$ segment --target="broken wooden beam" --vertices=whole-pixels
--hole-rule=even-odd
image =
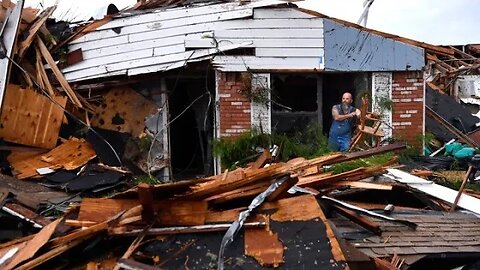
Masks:
[[[465,134],[464,134],[451,124],[439,115],[429,107],[425,106],[427,115],[432,118],[444,127],[450,132],[454,134],[457,138],[470,146],[474,147],[474,148],[479,146],[476,142],[471,139]]]
[[[179,234],[200,233],[211,232],[226,231],[231,226],[230,222],[225,224],[211,224],[192,226],[169,227],[157,228],[152,228],[147,231],[146,234],[151,236],[154,235],[170,235]],[[117,227],[109,230],[109,235],[126,236],[134,236],[138,235],[144,231],[141,229],[135,229],[129,230],[125,227]],[[244,228],[249,228],[262,227],[267,225],[267,222],[248,222],[243,224]]]
[[[334,210],[343,216],[349,219],[355,223],[377,235],[381,235],[382,231],[380,225],[377,223],[365,217],[359,215],[352,211],[336,205],[331,205],[332,209]]]
[[[38,46],[43,57],[48,64],[52,70],[55,76],[71,101],[73,104],[79,108],[83,108],[83,106],[81,102],[74,91],[70,86],[68,82],[65,78],[60,70],[56,64],[49,51],[39,36],[36,37],[36,42]]]

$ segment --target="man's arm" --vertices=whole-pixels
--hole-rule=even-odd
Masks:
[[[335,121],[341,121],[355,117],[358,113],[358,117],[360,114],[360,112],[357,108],[356,112],[354,112],[344,115],[339,114],[338,110],[335,105],[334,107],[333,105],[332,110],[332,116]]]

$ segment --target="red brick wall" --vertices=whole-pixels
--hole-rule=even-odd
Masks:
[[[393,135],[394,138],[401,139],[412,145],[421,146],[422,142],[418,138],[422,138],[424,127],[423,128],[424,105],[424,89],[423,72],[415,72],[393,72],[392,98],[393,104],[392,113]]]
[[[230,72],[226,73],[221,72],[218,85],[220,120],[220,137],[235,137],[251,129],[251,118],[250,113],[251,107],[250,100],[239,92],[242,86],[241,73]]]

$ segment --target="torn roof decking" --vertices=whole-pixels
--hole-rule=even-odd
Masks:
[[[212,59],[213,67],[224,72],[233,71],[240,72],[248,70],[261,71],[291,71],[314,72],[325,70],[344,71],[374,71],[421,70],[425,62],[424,48],[448,54],[450,50],[384,33],[332,18],[308,10],[284,6],[288,1],[252,1],[243,5],[232,3],[192,5],[187,7],[126,12],[114,17],[108,22],[70,42],[69,51],[82,50],[84,60],[63,69],[64,74],[69,81],[78,81],[120,75],[135,75],[169,70],[182,67],[188,62]],[[228,56],[222,52],[239,48],[254,48],[254,55]],[[349,54],[335,53],[339,46],[347,50]],[[338,64],[347,60],[351,62],[343,65]],[[327,34],[326,25],[331,30]]]

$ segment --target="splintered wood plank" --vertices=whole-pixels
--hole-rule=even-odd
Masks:
[[[214,195],[231,191],[246,186],[255,184],[259,182],[268,182],[272,179],[286,173],[289,169],[285,167],[285,164],[279,163],[270,166],[266,168],[262,168],[254,170],[244,170],[245,176],[241,179],[232,178],[230,173],[225,180],[215,180],[199,184],[192,187],[192,191],[184,197],[192,199],[206,198]]]
[[[124,86],[110,90],[104,97],[104,102],[95,109],[95,113],[91,120],[91,126],[100,127],[105,129],[129,133],[135,136],[140,135],[144,130],[145,125],[144,122],[146,117],[157,112],[158,106],[152,101],[147,99],[128,86]]]
[[[352,170],[337,174],[333,175],[322,174],[316,175],[312,175],[304,177],[299,177],[299,181],[297,185],[301,187],[315,187],[323,185],[331,184],[331,183],[343,180],[346,178],[359,175],[366,175],[365,172],[365,168],[361,167]]]
[[[127,210],[132,208],[140,204],[140,202],[136,200],[116,199],[108,199],[84,198],[81,203],[78,217],[77,221],[84,221],[103,222],[107,220],[123,210]]]
[[[26,51],[30,46],[37,33],[40,29],[45,23],[48,18],[52,15],[56,8],[56,6],[52,6],[47,8],[38,16],[36,20],[30,27],[28,31],[28,35],[25,39],[20,42],[19,46],[18,57],[22,59]]]
[[[392,184],[385,184],[373,183],[357,181],[340,181],[342,182],[333,183],[334,186],[339,187],[343,186],[347,186],[351,188],[360,189],[382,190],[392,190],[393,188]]]
[[[80,108],[83,108],[82,104],[78,98],[76,94],[70,86],[68,82],[65,78],[53,59],[49,51],[39,36],[36,37],[36,42],[41,53],[43,57],[46,61],[52,70],[58,81],[59,82],[74,105]]]
[[[39,215],[28,208],[25,207],[19,204],[13,203],[6,203],[3,207],[18,214],[29,220],[33,223],[33,222],[38,224],[42,226],[45,226],[51,223],[51,221],[43,216]]]
[[[268,162],[269,162],[272,157],[270,153],[269,149],[265,149],[263,152],[257,159],[252,166],[252,169],[257,169],[261,168]]]
[[[173,200],[169,201],[157,201],[155,207],[158,214],[157,219],[157,223],[161,225],[200,225],[205,224],[206,215],[208,206],[207,202],[199,201],[180,201]]]
[[[298,181],[298,177],[294,177],[286,176],[289,178],[283,182],[277,189],[266,198],[266,201],[273,201],[277,200],[282,199],[289,196],[288,190],[292,187],[295,186]]]
[[[249,197],[255,195],[256,195],[266,190],[270,184],[269,182],[262,182],[249,186],[243,187],[238,189],[223,193],[212,196],[205,199],[204,200],[209,202],[216,203],[224,203],[233,200],[241,198]]]
[[[320,212],[321,210],[315,197],[311,195],[304,195],[302,196],[294,197],[281,200],[274,202],[263,203],[265,204],[259,207],[263,210],[274,209],[278,210],[273,214],[271,215],[271,219],[277,221],[281,222],[286,221],[303,221],[315,219],[320,217]]]
[[[38,80],[42,82],[44,87],[51,96],[54,96],[57,91],[54,88],[51,84],[49,79],[46,73],[44,66],[43,66],[41,53],[37,46],[36,48],[35,46],[36,57],[36,61],[35,65],[37,72]]]
[[[61,168],[68,170],[72,170],[82,166],[95,157],[96,153],[91,145],[83,139],[72,138],[54,149],[44,154],[32,157],[28,159],[20,160],[11,164],[18,179],[23,179],[31,177],[38,176],[36,169],[41,168],[49,168],[53,170]]]
[[[57,142],[58,136],[64,113],[64,109],[66,102],[66,97],[56,96],[53,98],[58,105],[54,103],[46,97],[37,93],[30,89],[22,89],[18,86],[14,85],[9,85],[5,95],[4,103],[2,107],[2,111],[0,123],[0,137],[9,142],[50,149],[54,148]]]
[[[283,244],[279,239],[277,233],[272,232],[268,226],[264,228],[245,228],[244,240],[245,254],[254,258],[262,266],[270,266],[277,267],[284,262],[283,256],[284,254],[284,248]]]
[[[26,245],[17,252],[10,262],[6,265],[6,269],[11,269],[15,267],[19,264],[29,259],[34,256],[37,251],[46,244],[55,231],[56,227],[60,224],[60,222],[64,219],[60,218],[46,226],[39,232],[30,240],[26,244]]]
[[[155,202],[154,207],[156,214],[157,212],[156,223],[160,225],[200,225],[205,224],[208,203],[199,201],[160,200]],[[85,198],[82,201],[78,218],[79,221],[85,221],[102,222],[113,216],[121,211],[130,209],[140,204],[138,200],[104,199]]]
[[[366,217],[362,216],[351,210],[334,205],[330,206],[340,214],[354,222],[368,230],[378,235],[380,235],[382,231],[380,225],[376,222]]]
[[[26,150],[12,150],[10,154],[8,155],[7,159],[10,164],[19,162],[20,161],[31,158],[35,156],[38,156],[48,151],[49,150],[39,149],[31,149],[30,151]]]
[[[246,206],[241,208],[237,208],[228,210],[220,211],[208,211],[207,213],[205,222],[208,224],[209,223],[219,223],[232,222],[238,219],[240,212],[246,210]]]

